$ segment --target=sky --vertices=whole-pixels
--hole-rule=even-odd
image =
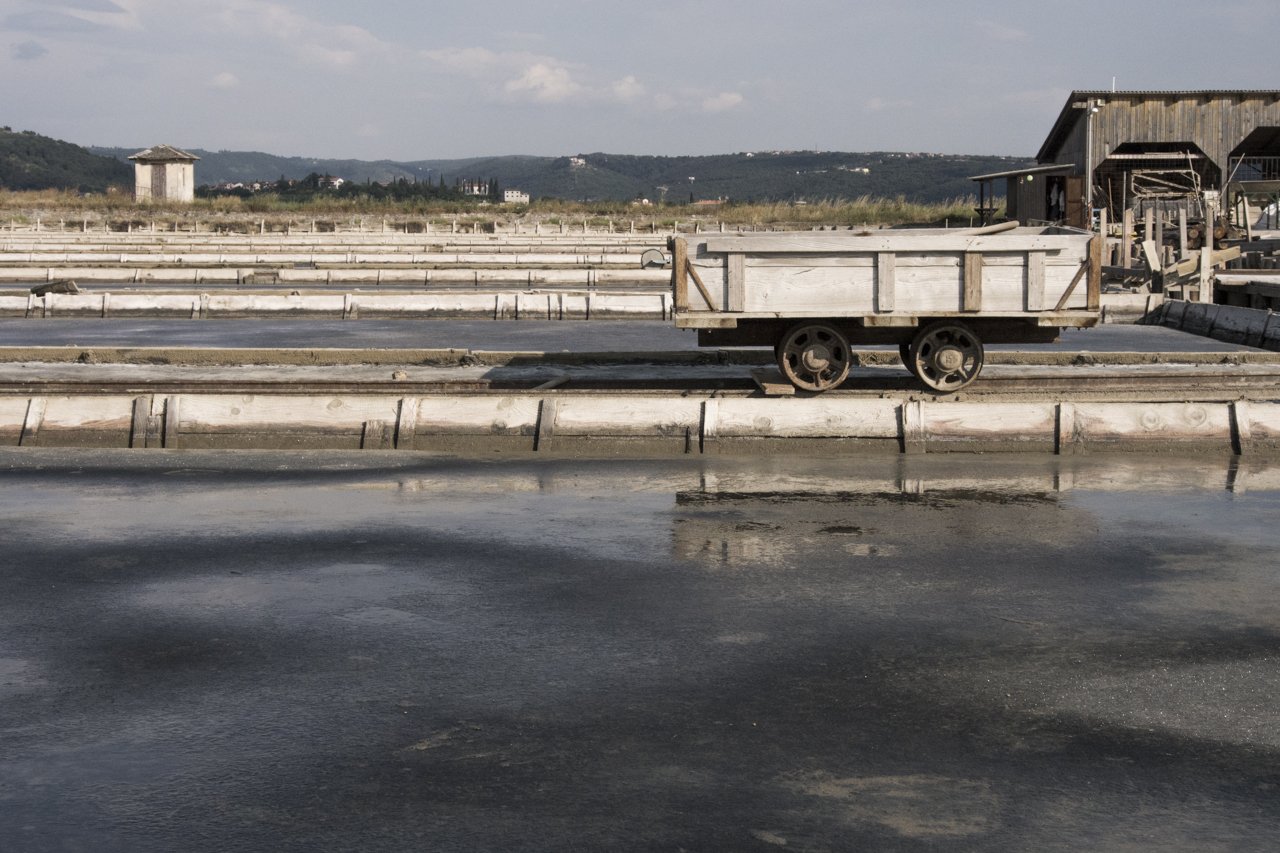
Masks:
[[[163,142],[187,148],[263,151],[288,156],[409,160],[519,154],[562,156],[583,153],[697,155],[762,150],[906,151],[1033,156],[1072,89],[1133,89],[1280,88],[1274,36],[1280,29],[1280,2],[1081,1],[1071,4],[929,0],[885,3],[762,0],[603,3],[586,0],[453,0],[447,3],[395,0],[358,4],[345,0],[0,0],[0,124],[83,144],[145,147]]]

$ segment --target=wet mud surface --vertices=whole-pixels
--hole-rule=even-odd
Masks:
[[[1228,458],[816,459],[506,462],[346,455],[152,454],[145,463],[112,453],[41,451],[0,457],[0,821],[6,850],[620,850],[755,851],[1274,850],[1280,818],[1280,541],[1280,492],[1245,490],[1247,479]]]

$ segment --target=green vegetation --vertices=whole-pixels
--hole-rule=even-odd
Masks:
[[[95,155],[80,146],[39,135],[31,131],[15,132],[4,126],[0,131],[0,187],[11,190],[39,190],[52,188],[104,193],[112,186],[131,191],[134,179],[132,164],[109,157]]]

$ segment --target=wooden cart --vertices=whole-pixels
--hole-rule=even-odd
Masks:
[[[934,391],[953,392],[970,384],[982,370],[985,343],[1054,343],[1063,327],[1095,327],[1100,321],[1102,239],[1090,232],[1064,227],[1021,227],[1015,222],[973,230],[934,229],[715,235],[670,239],[675,326],[699,329],[699,346],[774,346],[780,371],[798,388],[816,393],[838,387],[849,374],[852,344],[897,344],[906,368]]]

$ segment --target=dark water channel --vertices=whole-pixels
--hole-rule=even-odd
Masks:
[[[381,455],[120,454],[17,450],[0,454],[0,842],[4,851],[467,850],[869,851],[1275,850],[1280,816],[1280,472],[1267,462],[1146,457],[479,461]]]

